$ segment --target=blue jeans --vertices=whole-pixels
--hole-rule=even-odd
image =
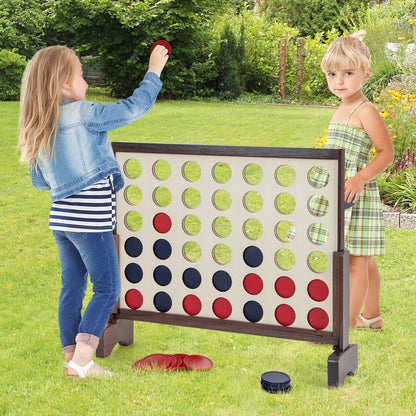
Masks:
[[[114,306],[118,299],[121,289],[117,253],[112,232],[92,233],[82,232],[78,233],[58,231],[54,230],[53,233],[57,244],[62,271],[61,275],[62,287],[59,299],[59,308],[58,313],[61,343],[63,348],[76,344],[76,334],[89,334],[99,338],[103,331]],[[88,281],[88,273],[93,287],[93,295],[82,316],[81,312]]]

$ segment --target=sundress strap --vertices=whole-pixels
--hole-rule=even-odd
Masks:
[[[354,113],[358,108],[360,105],[364,103],[369,101],[370,100],[366,99],[364,100],[363,100],[356,105],[352,110],[348,116],[345,122],[345,124],[348,124],[350,119]]]

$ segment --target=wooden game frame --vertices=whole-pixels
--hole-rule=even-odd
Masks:
[[[321,343],[333,345],[333,352],[328,358],[328,387],[334,387],[343,385],[346,376],[355,373],[358,368],[358,349],[356,344],[350,345],[348,336],[349,322],[349,253],[344,248],[344,149],[323,149],[241,146],[198,145],[118,142],[113,142],[112,146],[117,157],[117,152],[130,153],[147,153],[191,155],[233,156],[260,158],[306,159],[321,160],[336,160],[338,176],[337,181],[337,249],[333,254],[333,268],[332,272],[333,286],[333,323],[331,331],[322,331],[248,322],[235,321],[227,319],[216,319],[194,316],[186,316],[177,314],[135,310],[120,307],[120,301],[116,305],[101,338],[97,351],[97,357],[105,357],[110,355],[115,345],[130,345],[133,341],[133,321],[140,321],[224,331]],[[118,246],[118,237],[116,228],[114,237]]]

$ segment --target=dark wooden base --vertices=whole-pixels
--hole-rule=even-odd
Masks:
[[[328,361],[328,387],[338,387],[343,385],[347,375],[352,375],[356,373],[358,369],[358,349],[357,344],[350,344],[345,350],[339,351],[336,347],[334,352],[329,356]]]
[[[99,358],[104,358],[110,355],[115,345],[119,344],[123,346],[129,345],[133,343],[134,333],[134,321],[119,319],[108,324],[100,338],[99,344],[95,354]]]

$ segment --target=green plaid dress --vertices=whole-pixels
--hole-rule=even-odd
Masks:
[[[376,179],[371,179],[364,187],[358,200],[353,207],[345,210],[345,249],[355,256],[369,256],[384,255],[385,247],[385,237],[383,213]],[[345,148],[345,180],[349,179],[369,164],[370,154],[373,145],[370,138],[366,132],[348,124],[352,115],[361,104],[368,100],[359,103],[350,113],[345,123],[329,123],[326,148]],[[328,201],[322,197],[317,197],[314,206],[310,207],[314,215],[321,216],[328,210]],[[327,173],[317,169],[314,176],[315,187],[322,187],[328,180]],[[315,235],[318,243],[322,238],[322,232]]]

